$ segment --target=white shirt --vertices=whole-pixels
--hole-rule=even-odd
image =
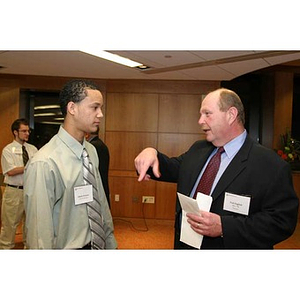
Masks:
[[[23,174],[24,173],[13,176],[9,176],[7,173],[13,169],[17,167],[21,167],[25,165],[23,164],[22,149],[22,144],[21,144],[15,140],[13,142],[4,147],[2,152],[1,161],[2,171],[5,177],[4,178],[4,183],[19,186],[23,186]],[[33,156],[38,150],[36,147],[30,144],[25,142],[24,145],[28,153],[29,159],[33,157]]]

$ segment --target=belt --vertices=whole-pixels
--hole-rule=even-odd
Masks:
[[[7,186],[19,189],[23,189],[23,186],[19,186],[7,184]]]
[[[87,250],[91,250],[91,242],[87,244],[81,248],[77,249],[79,250],[83,250],[81,249]]]

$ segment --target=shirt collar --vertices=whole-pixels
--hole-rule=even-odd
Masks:
[[[81,159],[83,148],[86,148],[86,142],[85,137],[82,145],[81,143],[80,143],[65,130],[62,125],[61,125],[58,132],[58,136],[67,147],[80,159]]]
[[[26,146],[25,147],[29,144],[26,142],[24,142],[24,144],[19,143],[19,142],[14,139],[12,143],[14,147],[15,146],[17,148],[22,148],[22,146]]]
[[[242,146],[243,145],[247,135],[247,133],[245,129],[244,132],[226,144],[224,147],[226,153],[229,158],[233,157],[239,150]]]

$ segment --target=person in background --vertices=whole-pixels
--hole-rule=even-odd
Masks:
[[[1,222],[2,222],[0,238],[0,249],[11,249],[15,247],[15,238],[17,227],[21,221],[24,215],[23,187],[24,185],[24,168],[28,161],[38,150],[34,145],[27,143],[30,133],[29,123],[26,119],[22,118],[14,121],[11,126],[11,130],[14,137],[14,141],[3,148],[1,159],[1,164],[4,177],[4,182],[6,185],[5,190],[3,194],[1,214]],[[25,245],[26,237],[23,225],[23,242]]]
[[[95,84],[86,80],[76,79],[66,83],[60,93],[60,103],[64,121],[57,134],[46,144],[40,149],[25,170],[25,176],[26,184],[24,192],[24,197],[26,216],[27,249],[115,249],[117,245],[114,235],[114,230],[112,218],[106,198],[98,168],[98,157],[95,147],[86,141],[85,136],[86,132],[94,132],[98,129],[102,116],[103,96]]]
[[[107,146],[99,137],[99,128],[96,132],[92,133],[87,133],[86,136],[86,140],[92,144],[96,149],[98,155],[99,161],[99,170],[103,185],[104,190],[105,192],[109,207],[110,207],[110,195],[108,178],[109,166],[110,157],[109,150]]]
[[[198,122],[206,136],[206,140],[197,141],[182,155],[170,158],[153,148],[145,148],[135,159],[135,166],[139,175],[138,181],[153,179],[177,183],[178,192],[194,198],[201,178],[208,163],[216,152],[220,152],[220,165],[215,178],[209,191],[204,193],[211,195],[213,201],[209,212],[200,211],[196,214],[187,214],[188,220],[192,229],[197,233],[203,235],[201,249],[272,249],[274,245],[288,238],[293,233],[297,223],[298,205],[298,199],[293,187],[290,165],[280,158],[273,150],[265,148],[250,137],[244,127],[245,118],[244,107],[238,95],[230,90],[222,88],[209,93],[202,102],[200,110],[200,118]],[[177,198],[175,228],[175,237],[174,246],[176,250],[190,247],[180,241],[181,217],[182,211]],[[246,209],[242,213],[236,208],[241,205]],[[233,196],[237,200],[232,202],[229,197]],[[231,203],[236,202],[236,206]]]

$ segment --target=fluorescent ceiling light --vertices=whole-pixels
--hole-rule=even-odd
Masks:
[[[61,125],[61,122],[53,122],[47,121],[43,121],[38,123],[44,124],[57,125]]]
[[[51,116],[55,116],[58,114],[54,113],[41,113],[37,114],[34,114],[34,117],[40,117]]]
[[[61,108],[60,107],[60,105],[45,105],[43,106],[35,106],[34,109],[35,110],[51,109]]]
[[[83,52],[99,57],[116,63],[124,65],[130,67],[134,68],[135,67],[142,67],[143,65],[143,64],[115,54],[105,51],[101,50],[97,50],[91,51],[79,50],[82,52]]]

